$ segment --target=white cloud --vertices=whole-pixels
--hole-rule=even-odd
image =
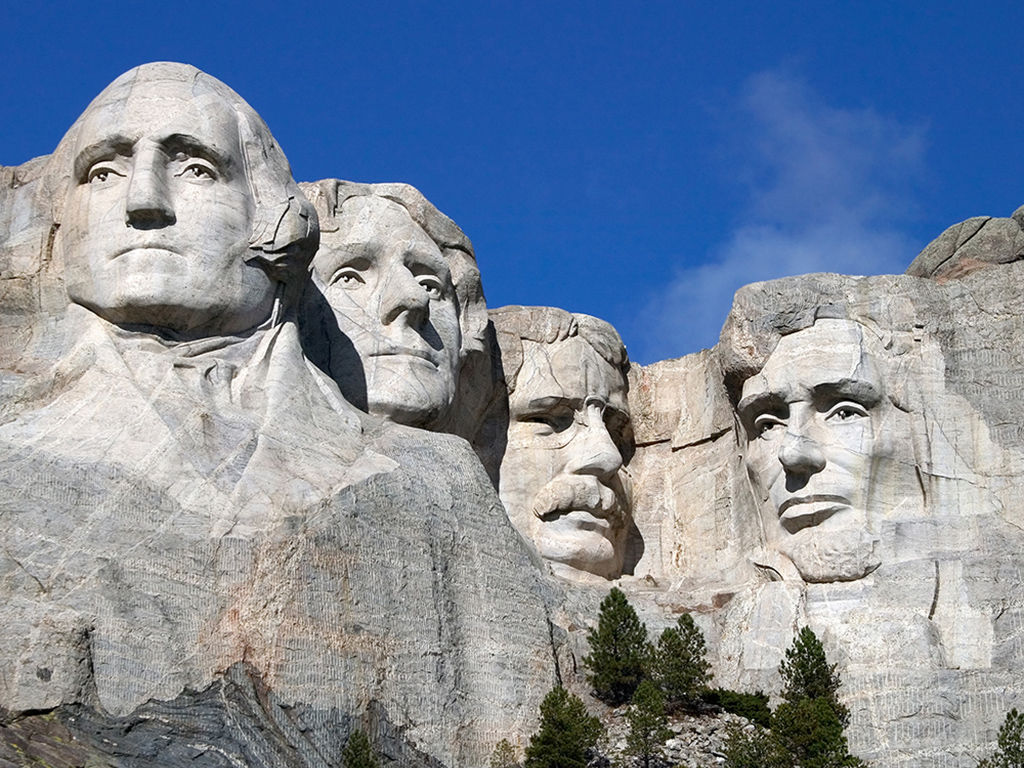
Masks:
[[[750,194],[743,218],[727,240],[707,253],[705,263],[679,271],[665,288],[653,295],[641,320],[645,325],[644,346],[633,353],[641,363],[676,356],[715,344],[737,288],[747,283],[790,275],[822,271],[850,274],[901,273],[920,247],[899,228],[913,213],[913,187],[923,174],[924,141],[921,128],[901,124],[870,109],[848,110],[823,104],[801,81],[779,72],[764,72],[747,80],[736,116],[739,127],[734,142],[739,159],[733,169]]]

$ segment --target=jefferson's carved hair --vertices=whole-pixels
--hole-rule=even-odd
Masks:
[[[558,308],[548,307],[508,306],[491,310],[490,314],[501,355],[505,384],[510,395],[515,390],[516,382],[524,360],[522,341],[552,344],[576,336],[588,343],[601,357],[625,376],[629,368],[628,355],[621,338],[612,325],[598,318],[589,315],[572,313]]]
[[[333,179],[303,185],[321,216],[321,226],[324,232],[337,231],[337,220],[347,202],[355,198],[376,197],[393,202],[403,207],[414,221],[438,246],[449,267],[458,305],[463,355],[470,352],[482,353],[486,351],[487,313],[480,276],[471,241],[453,221],[439,210],[416,189],[408,184],[398,183],[365,184]]]
[[[189,65],[171,62],[156,62],[139,66],[118,77],[97,96],[67,132],[48,161],[40,191],[51,210],[51,220],[55,230],[59,228],[67,195],[73,182],[74,153],[83,123],[93,109],[115,92],[145,88],[147,83],[170,81],[190,83],[195,96],[213,93],[228,106],[236,117],[245,175],[253,198],[255,210],[250,239],[251,254],[246,260],[259,264],[274,278],[284,282],[302,279],[318,246],[319,234],[316,212],[294,181],[288,161],[263,120],[238,94],[224,83]]]

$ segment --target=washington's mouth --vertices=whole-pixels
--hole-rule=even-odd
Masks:
[[[135,245],[124,248],[116,252],[110,259],[112,261],[125,255],[135,253],[142,253],[159,254],[175,256],[181,256],[177,251],[169,247],[158,244],[143,244],[141,245]]]
[[[368,357],[411,357],[421,359],[435,366],[438,366],[431,353],[423,350],[401,347],[385,347],[369,353]]]
[[[806,496],[792,497],[784,501],[780,506],[778,511],[780,520],[784,528],[793,533],[804,528],[818,525],[840,511],[849,508],[850,504],[847,498],[837,495],[819,494]]]

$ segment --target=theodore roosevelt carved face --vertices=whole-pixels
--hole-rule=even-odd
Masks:
[[[625,351],[617,334],[608,324],[591,317],[540,308],[523,308],[517,324],[515,313],[501,310],[492,314],[500,339],[503,335],[503,361],[510,392],[507,443],[499,474],[499,494],[514,525],[534,543],[556,573],[571,578],[591,575],[616,579],[622,572],[625,537],[630,519],[631,494],[624,464],[633,451],[625,374]],[[544,340],[545,330],[557,323],[542,317],[543,313],[564,315],[566,332],[555,341]],[[520,354],[506,354],[506,347],[513,347]]]
[[[738,410],[747,438],[745,462],[752,485],[761,503],[768,544],[790,557],[806,581],[843,581],[861,578],[879,565],[874,553],[872,496],[878,481],[878,463],[893,452],[893,439],[884,433],[887,411],[892,407],[886,396],[880,342],[860,324],[844,320],[820,320],[811,327],[782,337],[761,371],[743,383]]]

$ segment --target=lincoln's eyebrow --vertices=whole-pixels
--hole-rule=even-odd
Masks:
[[[823,382],[813,387],[812,396],[815,403],[829,404],[841,400],[851,400],[869,408],[878,404],[883,396],[879,388],[870,382],[862,379],[843,379],[833,382]]]
[[[160,144],[168,155],[180,152],[192,157],[198,157],[210,162],[222,170],[230,170],[233,164],[231,156],[216,149],[200,139],[192,135],[181,133],[168,135]]]
[[[768,391],[766,392],[756,393],[740,400],[736,409],[741,415],[757,414],[776,410],[785,406],[785,399],[781,393]]]
[[[119,134],[114,134],[87,146],[80,151],[75,158],[73,166],[74,177],[80,182],[85,180],[90,168],[99,160],[109,158],[115,155],[130,156],[135,142],[126,136]]]

